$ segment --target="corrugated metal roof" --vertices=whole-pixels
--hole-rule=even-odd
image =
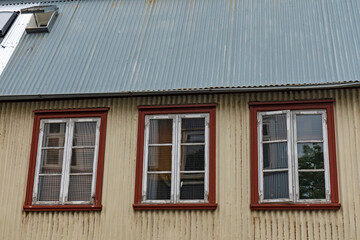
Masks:
[[[56,2],[60,13],[50,34],[25,34],[0,78],[0,94],[4,99],[8,96],[21,96],[89,94],[145,93],[162,91],[266,87],[275,86],[301,86],[326,85],[360,81],[360,3],[356,0],[341,1],[337,0],[290,0],[286,1],[272,0],[152,0],[148,1],[142,0],[88,0]]]

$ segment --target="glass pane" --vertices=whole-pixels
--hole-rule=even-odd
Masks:
[[[63,147],[64,145],[65,136],[66,128],[66,123],[46,123],[44,125],[43,142],[42,146],[45,147]]]
[[[264,143],[263,146],[263,168],[266,169],[272,169],[287,168],[288,166],[288,159],[287,144],[286,142],[284,143]]]
[[[148,171],[171,171],[172,151],[172,147],[170,146],[160,146],[156,147],[149,147],[148,160]]]
[[[40,173],[61,173],[62,171],[63,157],[63,149],[48,149],[46,150],[42,150],[41,159],[40,169]]]
[[[15,12],[0,12],[0,42],[10,28],[12,24],[16,18],[18,14]]]
[[[93,169],[94,157],[94,149],[72,149],[71,165],[70,169],[71,173],[92,173]]]
[[[301,169],[324,169],[323,145],[322,143],[321,143],[300,143],[302,144],[297,144],[298,148],[298,168]]]
[[[152,144],[172,143],[172,119],[151,119],[150,121],[149,134],[149,143]]]
[[[60,189],[61,176],[41,176],[39,177],[38,194],[38,201],[59,201]]]
[[[93,146],[95,145],[96,131],[96,122],[75,122],[73,140],[73,146]]]
[[[274,199],[285,198],[289,198],[289,188],[288,177],[288,173],[287,171],[285,172],[280,172],[264,173],[264,199]]]
[[[182,140],[180,140],[184,143],[201,143],[205,142],[205,119],[203,118],[185,118],[183,119],[182,120]]]
[[[180,186],[180,199],[183,200],[199,199],[203,200],[204,198],[204,174],[181,174],[180,179],[181,177]]]
[[[299,172],[299,190],[300,194],[299,198],[302,199],[324,199],[326,198],[325,193],[325,181],[324,172]]]
[[[282,140],[286,140],[287,138],[287,123],[286,114],[279,114],[275,115],[264,115],[262,121],[263,119],[263,141]]]
[[[92,175],[86,175],[84,176],[70,176],[69,188],[68,197],[68,201],[90,201],[91,199],[91,193]]]
[[[170,200],[171,184],[171,174],[148,174],[147,185],[147,199],[152,200]]]
[[[201,145],[203,146],[182,146],[181,149],[181,171],[191,171],[204,170],[205,155],[205,151],[204,150],[205,146]]]
[[[322,126],[322,116],[321,114],[317,114],[315,115],[296,115],[297,133],[297,139],[298,141],[305,140],[321,140],[323,139]]]

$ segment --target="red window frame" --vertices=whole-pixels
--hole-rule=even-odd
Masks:
[[[135,197],[133,206],[134,210],[160,210],[183,209],[205,209],[213,210],[217,208],[215,192],[215,187],[216,183],[215,174],[216,135],[216,108],[217,104],[196,104],[192,105],[176,105],[154,106],[138,106],[139,113],[138,118],[138,132],[137,153],[136,168],[135,191]],[[143,167],[144,140],[145,122],[145,115],[168,114],[185,114],[187,113],[209,113],[210,118],[209,129],[209,192],[208,203],[182,203],[160,204],[156,204],[142,203],[142,189]]]
[[[341,205],[339,202],[337,174],[336,154],[334,116],[334,99],[326,99],[324,100],[294,101],[280,102],[249,102],[250,112],[250,127],[251,149],[251,201],[250,208],[254,210],[268,210],[275,209],[273,210],[301,209],[305,210],[334,209],[340,209]],[[331,197],[331,203],[283,203],[259,203],[258,180],[258,144],[257,121],[257,113],[263,111],[292,110],[308,110],[311,109],[325,109],[327,113],[328,148],[329,154],[329,168]]]
[[[38,211],[101,211],[102,209],[101,199],[102,193],[103,171],[104,163],[105,141],[107,117],[108,108],[89,108],[85,109],[75,109],[53,110],[34,110],[34,119],[32,140],[28,173],[27,187],[24,206],[23,208],[25,212]],[[36,163],[37,158],[38,142],[40,127],[40,121],[43,119],[68,118],[87,118],[89,117],[99,117],[101,120],[99,141],[98,160],[94,204],[88,205],[32,205],[32,198]]]

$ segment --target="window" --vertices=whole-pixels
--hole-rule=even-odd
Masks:
[[[319,101],[279,103],[250,103],[251,114],[252,174],[252,201],[251,208],[256,209],[335,209],[339,209],[336,171],[334,127],[333,100],[317,100]]]
[[[18,14],[16,12],[6,11],[8,12],[3,11],[5,12],[0,12],[0,43],[1,43],[7,32],[13,23],[16,18]]]
[[[136,189],[134,209],[216,209],[215,196],[215,105],[182,105],[184,106],[139,107],[139,123]]]
[[[28,190],[26,198],[25,211],[42,210],[50,211],[54,210],[101,210],[101,188],[104,151],[107,108],[99,109],[60,110],[48,111],[35,111],[32,150],[29,170],[28,185]]]
[[[35,33],[46,32],[50,32],[51,29],[55,21],[58,14],[58,7],[54,5],[48,5],[44,6],[37,6],[21,9],[21,13],[24,14],[32,14],[31,18],[29,23],[25,29],[27,33]]]

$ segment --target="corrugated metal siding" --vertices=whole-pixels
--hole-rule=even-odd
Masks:
[[[360,212],[360,150],[359,146],[360,132],[360,89],[355,89],[344,90],[280,92],[219,95],[201,95],[162,97],[89,99],[91,100],[1,103],[0,114],[0,239],[169,239],[285,239],[358,239],[360,230],[359,216]],[[340,200],[343,207],[338,211],[250,211],[250,167],[249,118],[248,101],[273,101],[315,99],[332,98],[336,100],[335,109],[336,137]],[[134,195],[137,130],[137,105],[150,104],[215,103],[219,104],[217,108],[217,122],[216,195],[218,206],[216,211],[134,211],[132,207]],[[101,107],[110,107],[106,140],[105,161],[103,189],[103,211],[99,213],[90,212],[24,213],[22,207],[25,195],[33,118],[32,110],[39,109]]]
[[[360,80],[360,33],[359,29],[360,15],[360,3],[356,0],[341,1],[335,0],[291,0],[287,1],[269,0],[175,0],[134,0],[130,1],[102,0],[79,1],[55,2],[60,8],[60,14],[50,34],[26,34],[0,78],[0,94],[3,98],[10,95],[37,95],[113,93],[164,91],[179,89],[188,89],[273,86],[341,83]]]

